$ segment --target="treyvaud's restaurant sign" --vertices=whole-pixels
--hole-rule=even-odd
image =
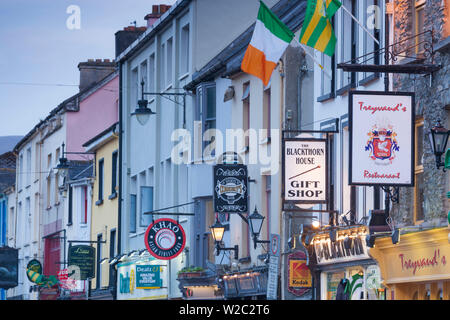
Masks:
[[[414,186],[414,122],[415,112],[414,93],[356,91],[351,91],[349,95],[349,127],[350,131],[349,154],[349,185],[381,185]]]
[[[284,182],[284,201],[295,203],[326,203],[327,199],[327,139],[301,138],[284,139],[284,164],[283,168]]]

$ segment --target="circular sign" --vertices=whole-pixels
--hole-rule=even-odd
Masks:
[[[185,246],[186,238],[184,230],[176,221],[168,218],[163,218],[155,221],[149,225],[145,234],[145,244],[147,249],[151,255],[158,259],[169,260],[178,256],[183,250]]]

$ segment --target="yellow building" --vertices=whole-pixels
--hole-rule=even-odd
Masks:
[[[90,299],[112,299],[115,292],[115,271],[109,262],[117,255],[118,219],[118,128],[118,123],[116,123],[84,144],[87,152],[95,152],[95,177],[93,189],[92,200],[91,235],[91,241],[98,241],[98,245],[96,249],[96,267],[95,278],[91,279],[91,290]]]
[[[421,231],[402,234],[399,243],[393,245],[390,237],[377,238],[374,247],[369,250],[369,254],[377,261],[380,269],[384,285],[388,288],[387,299],[392,300],[450,300],[450,227],[444,227]]]

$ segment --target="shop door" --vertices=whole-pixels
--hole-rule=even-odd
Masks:
[[[60,268],[60,250],[61,252],[60,239],[58,238],[49,238],[45,240],[45,247],[44,258],[45,256],[44,265],[44,275],[48,276],[52,275],[56,276]]]

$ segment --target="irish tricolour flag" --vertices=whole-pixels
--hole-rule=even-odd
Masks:
[[[244,56],[241,66],[242,71],[253,75],[261,79],[266,87],[268,85],[271,75],[281,57],[294,36],[293,32],[287,28],[275,14],[260,0],[260,7],[252,38]]]

